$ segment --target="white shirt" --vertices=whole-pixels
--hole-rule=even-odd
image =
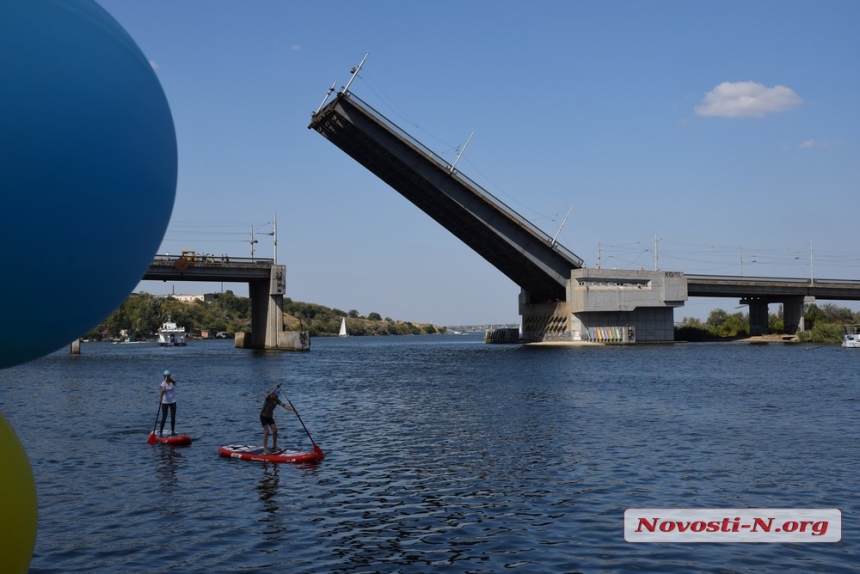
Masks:
[[[162,381],[160,386],[163,391],[162,400],[162,404],[170,404],[176,402],[176,397],[175,384]]]

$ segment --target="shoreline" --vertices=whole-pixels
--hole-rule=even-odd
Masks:
[[[692,342],[684,340],[673,341],[623,344],[619,343],[606,343],[590,341],[548,341],[521,343],[522,346],[545,347],[576,347],[599,346],[628,346],[662,344],[686,344]],[[706,342],[738,343],[757,344],[767,344],[774,343],[795,344],[800,342],[797,335],[773,334],[721,340],[695,341],[691,343]]]

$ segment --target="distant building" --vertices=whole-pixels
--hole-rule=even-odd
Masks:
[[[196,301],[210,302],[215,299],[215,293],[208,293],[206,294],[177,294],[159,295],[158,297],[166,298],[171,297],[179,301],[188,303]]]

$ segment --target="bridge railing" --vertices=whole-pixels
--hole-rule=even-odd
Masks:
[[[473,180],[463,174],[452,165],[406,132],[371,106],[347,90],[342,95],[350,100],[353,104],[362,109],[369,115],[375,118],[429,159],[475,192],[530,232],[564,257],[575,267],[581,267],[584,263],[582,259],[561,244],[557,242],[546,233],[528,220],[524,218]]]
[[[852,279],[801,278],[791,277],[759,276],[735,276],[695,274],[683,273],[688,280],[709,281],[725,281],[750,282],[779,283],[805,285],[860,285],[860,280]]]
[[[247,264],[270,265],[274,265],[274,259],[268,258],[235,257],[224,254],[218,255],[199,253],[192,255],[156,254],[153,261],[153,264],[163,263],[172,265],[180,259],[184,259],[189,262],[194,263],[217,264]]]

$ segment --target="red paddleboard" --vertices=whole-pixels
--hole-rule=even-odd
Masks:
[[[219,447],[219,453],[221,456],[243,460],[256,461],[286,463],[315,463],[323,460],[325,456],[322,450],[316,444],[313,451],[283,450],[265,453],[262,446],[254,446],[250,445],[234,444]]]
[[[154,437],[155,442],[165,444],[177,446],[182,445],[190,445],[192,442],[192,438],[188,435],[177,435],[169,436],[171,435],[160,436],[156,434]]]

